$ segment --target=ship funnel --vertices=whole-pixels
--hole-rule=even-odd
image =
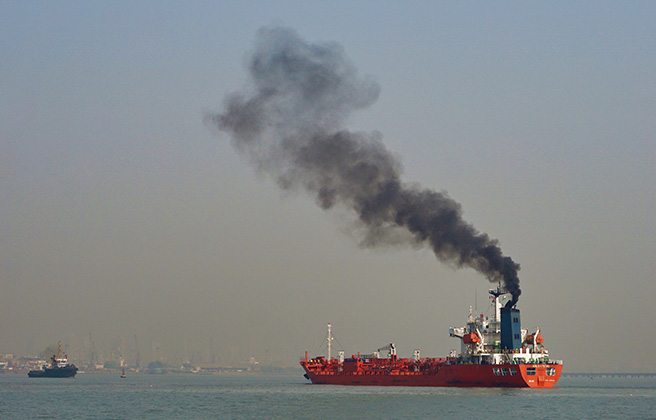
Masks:
[[[520,311],[513,307],[513,300],[511,302],[501,309],[501,325],[500,334],[501,348],[505,350],[509,350],[521,348],[521,332]]]
[[[509,309],[516,305],[518,300],[517,297],[513,296],[513,297],[505,306],[505,308]]]

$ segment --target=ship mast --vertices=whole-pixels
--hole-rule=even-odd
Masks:
[[[499,296],[500,296],[506,293],[501,287],[500,283],[495,290],[490,288],[489,292],[493,297],[492,305],[494,309],[494,322],[497,327],[500,322],[500,313]]]
[[[327,332],[328,352],[328,359],[326,360],[330,361],[331,359],[331,343],[333,339],[331,332],[331,325],[329,322],[327,325],[328,332]]]

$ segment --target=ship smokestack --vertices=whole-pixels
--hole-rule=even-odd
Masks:
[[[507,305],[501,309],[500,342],[501,348],[505,350],[521,349],[521,328],[520,311],[517,309]]]
[[[355,217],[355,232],[360,238],[362,246],[371,247],[389,245],[426,246],[431,248],[438,260],[459,268],[470,267],[485,275],[492,282],[500,282],[516,303],[521,292],[517,273],[520,266],[502,252],[496,240],[476,230],[473,225],[463,220],[461,206],[444,192],[432,191],[401,180],[402,169],[398,158],[384,146],[379,133],[350,132],[343,125],[353,111],[368,107],[378,99],[380,86],[371,77],[361,77],[340,46],[334,43],[311,44],[303,40],[291,29],[276,27],[263,27],[257,32],[255,49],[248,62],[251,86],[226,98],[224,112],[207,116],[206,121],[230,135],[234,147],[260,171],[272,177],[281,188],[289,190],[303,189],[314,197],[320,207],[327,210],[336,207],[347,208]]]

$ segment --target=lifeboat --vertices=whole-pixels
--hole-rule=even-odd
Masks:
[[[542,336],[541,333],[537,332],[538,333],[531,334],[527,336],[526,336],[525,340],[524,340],[526,344],[537,345],[535,344],[539,345],[543,343],[544,341]]]

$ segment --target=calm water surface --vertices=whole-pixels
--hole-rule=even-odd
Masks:
[[[0,375],[0,419],[283,419],[466,419],[470,418],[563,419],[656,419],[656,378],[576,378],[562,377],[556,389],[540,390],[531,389],[364,387],[309,385],[299,371],[299,375],[253,374],[205,376],[199,375],[133,375],[123,380],[117,375],[78,374],[76,378],[66,379],[29,378],[25,375]]]

